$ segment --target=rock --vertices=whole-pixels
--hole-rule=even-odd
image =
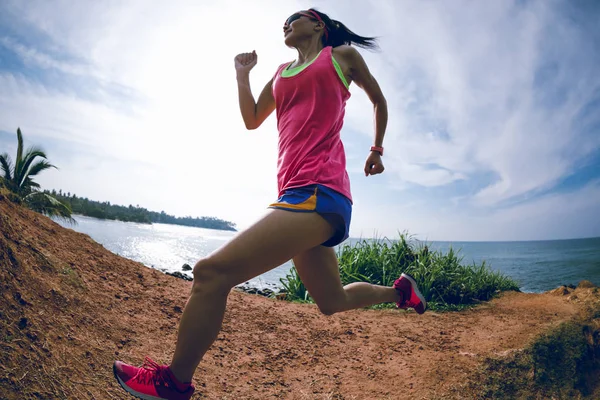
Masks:
[[[254,287],[246,286],[246,284],[242,284],[235,287],[235,289],[246,293],[251,294],[257,295],[265,297],[276,297],[277,293],[281,293],[267,288],[261,289]]]
[[[188,264],[187,263],[183,265],[182,268],[183,271],[191,271],[192,269],[192,267]]]
[[[583,281],[580,281],[577,287],[578,289],[589,288],[596,288],[597,286],[593,283],[591,281],[585,280],[581,280]]]
[[[564,296],[570,294],[571,292],[567,286],[562,286],[550,291],[549,290],[549,294],[559,296]]]
[[[193,278],[190,277],[178,271],[172,273],[168,272],[165,274],[178,278],[183,279],[187,281],[193,281]]]

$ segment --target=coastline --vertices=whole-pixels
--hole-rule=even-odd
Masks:
[[[220,231],[231,232],[237,232],[236,228],[215,228],[206,226],[186,225],[188,224],[178,223],[160,222],[152,221],[148,222],[142,221],[136,221],[124,220],[116,218],[101,218],[94,216],[82,214],[77,214],[75,213],[71,215],[74,217],[80,217],[91,218],[100,221],[110,221],[117,222],[138,224],[149,225],[160,224],[189,227],[205,229]]]
[[[600,250],[600,239],[583,239],[574,243],[570,241],[538,244],[530,248],[528,243],[498,244],[494,242],[473,243],[453,242],[429,242],[430,248],[446,253],[449,248],[457,249],[467,265],[485,263],[494,270],[508,275],[518,282],[521,290],[528,293],[542,293],[564,284],[575,285],[582,279],[588,279],[600,285]],[[89,235],[114,253],[142,263],[149,267],[165,272],[172,272],[180,271],[181,265],[194,263],[222,245],[233,236],[232,232],[199,228],[188,229],[184,226],[156,224],[150,225],[100,220],[90,217],[83,217],[79,226],[73,226],[59,222],[66,227]],[[250,286],[259,290],[266,288],[273,290],[282,287],[280,280],[286,277],[293,265],[289,262],[251,280]],[[353,245],[362,241],[356,238],[351,238],[343,244]],[[546,253],[548,245],[553,249]],[[145,228],[155,226],[150,230]]]

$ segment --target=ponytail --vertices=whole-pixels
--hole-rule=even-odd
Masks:
[[[309,11],[318,15],[324,23],[328,33],[322,37],[323,45],[335,47],[342,45],[355,45],[362,48],[374,50],[378,49],[377,38],[373,37],[366,37],[358,35],[345,26],[344,24],[338,21],[330,19],[327,15],[312,8]]]

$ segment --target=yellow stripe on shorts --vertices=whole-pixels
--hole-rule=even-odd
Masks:
[[[301,203],[295,204],[288,203],[284,202],[277,202],[273,203],[268,207],[276,207],[289,209],[298,210],[315,211],[317,204],[317,187],[314,192],[308,199]]]

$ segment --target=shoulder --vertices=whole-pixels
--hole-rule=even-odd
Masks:
[[[292,61],[291,61],[284,63],[280,64],[277,68],[277,72],[278,72],[285,68],[292,63],[294,62]]]
[[[293,62],[285,62],[287,63],[280,64],[277,68],[272,79],[273,80],[279,75],[281,74],[282,70],[286,68],[286,67],[292,63]]]
[[[347,61],[351,61],[362,58],[360,54],[356,48],[352,46],[348,45],[340,45],[332,49],[332,54],[337,58],[343,59]]]

